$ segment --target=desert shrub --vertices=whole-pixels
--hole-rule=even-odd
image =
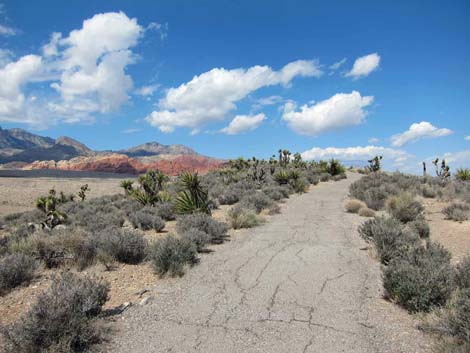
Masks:
[[[232,188],[225,188],[225,189],[222,193],[218,195],[217,199],[220,204],[223,205],[231,205],[239,201],[239,193],[236,189]]]
[[[470,208],[467,204],[454,202],[448,206],[443,209],[442,212],[446,217],[447,219],[461,222],[462,221],[468,220],[468,215]]]
[[[259,217],[253,209],[246,208],[241,205],[236,205],[228,211],[228,216],[231,227],[235,229],[248,228],[254,227],[260,224],[260,220]]]
[[[389,297],[411,312],[423,311],[427,312],[435,306],[441,306],[445,304],[453,289],[453,269],[450,262],[451,255],[447,250],[440,245],[435,243],[430,243],[425,247],[416,247],[407,252],[405,256],[401,256],[394,259],[384,271],[384,287]]]
[[[319,176],[321,182],[326,182],[330,180],[331,178],[331,174],[327,173],[321,173]]]
[[[1,294],[18,286],[29,283],[34,277],[36,266],[36,261],[31,257],[21,254],[11,254],[0,259],[0,294]]]
[[[421,193],[423,197],[428,198],[435,198],[437,195],[437,193],[433,187],[427,184],[424,184],[421,188]]]
[[[259,192],[257,192],[250,195],[247,195],[243,197],[240,201],[240,205],[244,206],[242,207],[250,208],[256,211],[256,213],[260,213],[263,209],[268,208],[273,202],[273,200],[263,193]]]
[[[162,203],[158,203],[155,207],[155,210],[156,214],[164,220],[167,221],[171,221],[176,219],[175,213],[174,211],[173,204],[170,202],[160,202]]]
[[[182,234],[192,228],[200,230],[208,234],[211,239],[211,243],[220,243],[224,241],[227,236],[227,232],[228,228],[227,224],[215,220],[210,216],[206,214],[202,213],[193,213],[195,214],[186,215],[179,217],[176,226],[178,234]]]
[[[458,287],[462,289],[470,289],[470,256],[466,256],[462,261],[460,261],[456,267],[455,276],[455,282]]]
[[[367,207],[364,207],[359,210],[358,215],[362,217],[374,217],[375,215],[375,211]]]
[[[390,197],[387,202],[387,210],[391,215],[399,220],[404,223],[413,221],[422,214],[424,208],[421,203],[415,200],[413,196],[409,193],[402,193],[401,195],[395,196]]]
[[[165,226],[165,222],[162,218],[158,216],[155,209],[151,207],[144,207],[143,209],[139,210],[134,213],[129,214],[129,220],[134,227],[143,230],[148,230],[153,229],[158,232],[162,231]]]
[[[408,226],[411,231],[415,233],[421,238],[429,238],[430,234],[430,227],[428,223],[424,218],[425,217],[419,217],[416,219],[408,223]]]
[[[448,304],[443,326],[447,328],[446,332],[452,336],[460,340],[466,344],[468,349],[470,346],[470,287],[469,289],[459,290],[456,293]]]
[[[106,283],[87,277],[81,277],[67,271],[54,280],[50,288],[39,296],[30,310],[15,323],[7,327],[3,331],[5,349],[7,353],[26,352],[36,353],[45,352],[81,352],[91,345],[99,341],[100,333],[93,319],[100,313],[102,307],[108,298],[109,287]]]
[[[74,265],[81,270],[94,263],[95,258],[97,251],[97,245],[95,240],[88,233],[74,229],[66,229],[62,230],[55,230],[47,232],[39,232],[32,236],[17,244],[14,251],[23,253],[34,256],[42,261],[48,269],[61,266],[65,264],[69,264]]]
[[[365,240],[369,241],[373,244],[382,263],[387,264],[393,259],[397,257],[403,256],[406,252],[419,244],[419,239],[416,234],[405,231],[401,223],[397,220],[393,218],[381,216],[367,221],[359,227],[359,233]]]
[[[269,186],[265,186],[262,190],[262,192],[268,196],[270,198],[275,201],[278,201],[282,199],[290,197],[289,196],[289,191],[287,188],[280,186],[275,185],[271,185]]]
[[[33,223],[38,224],[42,221],[44,217],[44,213],[38,209],[33,210],[25,212],[15,213],[4,216],[2,221],[8,226],[28,225],[28,223]]]
[[[338,161],[340,160],[331,159],[329,162],[328,166],[328,170],[329,174],[333,176],[333,177],[339,175],[345,175],[346,170],[344,166]]]
[[[300,178],[292,180],[291,180],[289,184],[290,184],[294,191],[295,192],[301,194],[299,193],[304,193],[307,191],[309,183],[305,178]]]
[[[281,209],[279,205],[280,204],[274,203],[268,208],[268,213],[269,215],[273,215],[281,213]]]
[[[160,276],[167,274],[172,277],[183,275],[185,266],[194,264],[196,261],[196,253],[197,249],[195,244],[190,240],[186,238],[178,238],[170,235],[154,242],[150,248],[149,254],[149,258],[152,264],[154,271]]]
[[[350,213],[358,213],[358,212],[361,208],[365,208],[367,207],[365,203],[361,201],[356,199],[353,199],[346,202],[345,207],[346,211]]]
[[[203,231],[199,230],[195,228],[192,228],[181,234],[181,238],[186,239],[190,241],[195,244],[197,251],[199,252],[203,251],[207,244],[211,243],[211,239],[209,235]]]
[[[99,250],[100,251],[108,255],[117,261],[130,264],[136,264],[141,262],[145,258],[147,250],[147,242],[141,234],[135,231],[122,228],[123,229],[110,227],[98,233],[96,237],[97,239]]]
[[[68,214],[73,224],[91,232],[98,232],[109,227],[122,227],[125,221],[123,212],[121,211],[111,203],[109,204],[98,204],[98,201],[102,202],[104,200],[94,200],[94,199],[87,202],[74,203],[68,208],[64,207],[64,211]]]

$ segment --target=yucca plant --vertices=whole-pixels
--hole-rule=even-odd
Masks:
[[[179,214],[188,214],[196,212],[210,213],[208,193],[202,186],[197,173],[184,172],[179,176],[179,181],[185,189],[179,193],[174,202],[175,212]]]
[[[290,173],[286,170],[281,170],[274,175],[274,180],[279,183],[277,184],[283,185],[287,184],[289,181],[290,177]]]
[[[459,168],[461,169],[457,169],[456,173],[456,177],[458,180],[465,181],[470,181],[470,169],[466,168]]]

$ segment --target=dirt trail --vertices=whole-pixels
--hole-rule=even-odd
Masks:
[[[182,278],[162,280],[152,289],[153,298],[144,305],[136,305],[124,313],[113,342],[106,349],[111,352],[222,352],[226,353],[277,352],[335,352],[429,352],[420,333],[414,328],[415,324],[409,316],[392,304],[382,300],[379,265],[362,249],[366,244],[357,236],[356,229],[360,221],[358,216],[344,213],[343,208],[350,183],[360,177],[352,173],[347,180],[321,184],[312,188],[310,192],[290,200],[284,206],[281,214],[274,217],[267,224],[244,232],[225,244],[215,248],[215,252],[202,256],[202,261]]]

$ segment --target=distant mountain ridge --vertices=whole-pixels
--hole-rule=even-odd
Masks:
[[[75,139],[65,136],[55,139],[34,134],[20,128],[8,129],[0,129],[0,164],[7,168],[42,169],[90,170],[97,171],[113,171],[117,173],[139,173],[151,167],[161,166],[173,174],[187,169],[205,171],[217,167],[222,161],[201,155],[189,147],[180,144],[170,145],[164,145],[154,141],[117,151],[95,151]]]

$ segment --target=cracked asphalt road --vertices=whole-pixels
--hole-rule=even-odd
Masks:
[[[379,265],[360,249],[364,244],[355,231],[360,217],[344,213],[343,208],[350,183],[358,179],[359,175],[351,174],[347,180],[322,184],[313,187],[309,193],[291,199],[282,207],[282,214],[274,216],[267,224],[235,235],[230,242],[214,247],[214,253],[202,256],[202,261],[181,278],[160,280],[154,288],[154,299],[145,305],[137,305],[125,312],[119,323],[120,328],[109,348],[109,352],[222,352],[227,353],[270,352],[424,352],[419,333],[407,322],[409,318],[388,302],[384,309],[382,303]]]

